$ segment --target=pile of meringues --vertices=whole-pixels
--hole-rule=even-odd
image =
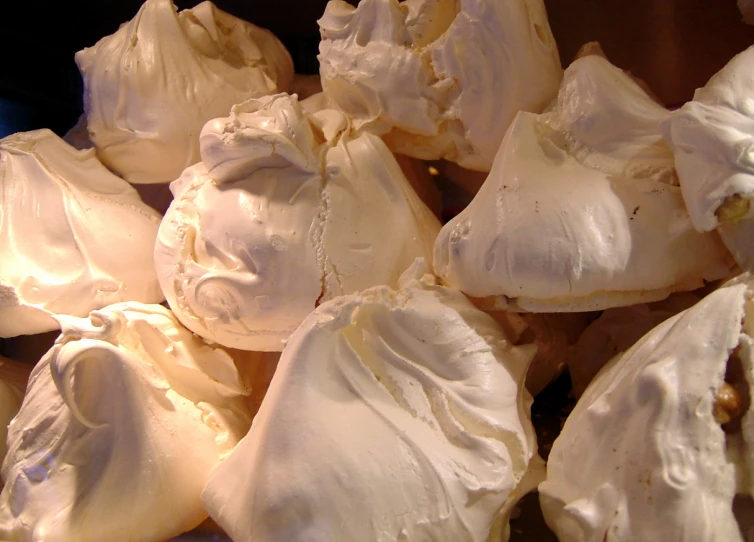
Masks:
[[[0,139],[0,338],[60,331],[51,349],[33,366],[0,357],[1,541],[163,541],[192,529],[210,517],[236,542],[507,541],[510,515],[521,496],[538,487],[544,519],[561,541],[754,541],[754,275],[754,47],[736,56],[680,109],[670,112],[591,44],[563,71],[542,0],[362,0],[357,7],[331,0],[320,20],[320,83],[294,74],[290,55],[272,34],[205,3],[180,12],[169,0],[147,0],[132,20],[75,57],[85,82],[85,115],[64,140],[45,129]],[[567,367],[580,399],[543,465],[529,411],[533,397]],[[425,160],[452,173],[467,187],[485,177],[471,204],[442,227],[436,216],[439,195]]]

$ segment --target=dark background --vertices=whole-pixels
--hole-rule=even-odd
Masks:
[[[754,43],[754,28],[742,23],[734,0],[546,0],[551,26],[560,48],[563,64],[567,65],[584,41],[599,40],[613,63],[645,79],[662,101],[671,106],[676,106],[691,98],[694,89],[701,85],[733,55]],[[141,4],[140,0],[79,0],[33,1],[3,0],[0,15],[0,46],[3,53],[0,74],[0,136],[15,131],[48,127],[61,134],[73,124],[81,111],[81,82],[73,58],[74,53],[116,30],[120,24],[132,18]],[[327,0],[217,0],[216,4],[228,12],[272,30],[289,48],[299,73],[317,73],[318,20]],[[176,1],[181,9],[198,4],[195,0]]]

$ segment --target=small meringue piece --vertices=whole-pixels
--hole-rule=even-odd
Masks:
[[[520,112],[505,137],[488,178],[470,205],[443,228],[435,243],[435,273],[447,283],[474,297],[493,297],[492,306],[535,312],[581,312],[663,299],[672,292],[694,289],[728,274],[732,261],[716,234],[699,234],[692,226],[675,179],[672,154],[661,138],[658,123],[670,113],[651,100],[627,75],[599,56],[590,55],[577,60],[566,71],[558,98],[551,109],[541,116]]]
[[[747,403],[738,420],[722,426],[715,416],[722,407],[720,390],[730,388],[742,400],[749,404],[754,383],[754,359],[752,355],[754,324],[754,293],[748,284],[736,284],[715,291],[693,307],[662,323],[599,373],[573,410],[549,455],[546,481],[539,486],[540,500],[545,519],[561,542],[615,540],[673,540],[684,542],[742,541],[733,505],[737,494],[750,502],[754,489],[752,474],[754,465],[754,414]]]
[[[675,161],[685,202],[697,231],[705,232],[718,228],[724,241],[742,267],[750,270],[754,256],[754,246],[745,240],[754,235],[754,133],[754,108],[751,103],[754,96],[754,45],[735,57],[703,87],[696,90],[693,100],[674,112],[662,125],[665,137],[675,152]]]
[[[132,183],[161,183],[174,181],[185,168],[199,161],[199,133],[207,120],[228,114],[231,106],[249,98],[287,90],[293,77],[292,60],[282,43],[271,33],[224,12],[208,1],[179,13],[171,0],[146,0],[134,19],[122,25],[118,31],[76,54],[76,61],[84,80],[84,102],[89,134],[103,163]]]
[[[352,138],[344,114],[330,109],[306,114],[295,97],[281,94],[235,105],[230,116],[207,123],[201,135],[202,163],[188,169],[171,187],[176,198],[162,222],[155,251],[157,274],[168,302],[184,325],[207,339],[230,347],[261,351],[281,351],[287,338],[320,301],[380,284],[395,285],[402,271],[417,257],[429,257],[440,224],[415,194],[392,155],[379,138],[368,133]]]
[[[59,328],[53,314],[85,316],[92,310],[120,301],[160,302],[163,298],[152,263],[152,252],[161,217],[141,201],[135,190],[126,182],[109,172],[97,159],[93,150],[78,151],[47,129],[9,135],[0,142],[0,337],[39,333]]]
[[[507,128],[518,110],[540,112],[555,96],[562,74],[557,48],[551,33],[543,0],[406,0],[364,0],[354,7],[341,0],[331,0],[319,22],[321,36],[319,60],[323,88],[340,109],[353,119],[357,129],[364,129],[383,136],[391,149],[398,153],[429,160],[445,158],[469,169],[488,171]]]
[[[529,417],[531,398],[522,384],[533,349],[513,347],[495,323],[457,291],[433,285],[433,276],[408,277],[398,292],[382,285],[320,305],[290,338],[268,393],[251,430],[226,461],[214,470],[203,493],[203,502],[211,515],[236,542],[394,540],[485,541],[491,531],[500,532],[514,503],[521,497],[519,486],[535,456],[536,441]]]
[[[6,485],[0,497],[0,537],[4,540],[44,541],[164,540],[193,528],[207,518],[199,497],[209,471],[225,458],[250,426],[251,416],[244,395],[249,393],[229,353],[209,346],[180,326],[169,310],[159,306],[123,302],[92,313],[89,319],[59,316],[63,333],[52,349],[33,370],[23,406],[9,427],[8,452],[1,472]]]

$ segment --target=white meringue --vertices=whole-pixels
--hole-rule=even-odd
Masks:
[[[160,302],[163,298],[152,263],[152,254],[160,216],[141,201],[135,190],[126,182],[109,172],[96,158],[93,150],[77,151],[47,129],[13,135],[0,140],[0,337],[39,333],[59,328],[52,315],[59,314],[86,316],[92,310],[120,301]]]
[[[272,33],[223,12],[208,1],[177,13],[171,0],[147,0],[133,19],[120,27],[118,31],[76,54],[76,61],[84,79],[84,102],[89,134],[103,163],[132,183],[153,183],[174,181],[185,168],[199,161],[199,134],[204,123],[213,118],[228,114],[231,106],[252,97],[288,90],[293,76],[292,60],[284,47]]]
[[[735,57],[703,87],[696,90],[693,101],[687,103],[673,114],[662,126],[665,137],[675,152],[675,161],[685,202],[696,230],[704,232],[718,228],[722,238],[743,268],[754,268],[754,245],[749,240],[754,234],[754,206],[750,204],[754,195],[754,108],[751,103],[754,96],[754,45]]]
[[[305,115],[296,98],[282,94],[249,101],[234,107],[230,116],[207,123],[201,135],[202,163],[190,168],[171,187],[176,197],[162,222],[154,254],[159,280],[170,306],[185,326],[207,339],[231,347],[251,350],[280,351],[289,335],[320,301],[380,284],[395,285],[402,271],[418,256],[429,257],[440,224],[414,193],[391,154],[377,136],[367,134],[354,138],[349,135],[346,117],[332,109]]]
[[[743,283],[717,290],[694,306],[655,328],[596,377],[570,415],[548,458],[547,480],[538,487],[544,517],[561,542],[616,540],[673,540],[685,542],[743,541],[733,509],[736,493],[750,500],[754,489],[751,475],[754,464],[754,415],[748,404],[754,384],[754,361],[752,354],[754,323],[754,292]],[[731,418],[725,408],[742,409],[740,428],[720,425]],[[727,386],[729,395],[726,402],[722,394]]]
[[[61,317],[62,334],[53,348],[33,370],[23,405],[9,428],[9,450],[1,471],[6,484],[0,498],[0,537],[4,540],[44,541],[163,540],[192,528],[207,518],[199,497],[209,471],[227,456],[249,427],[251,416],[244,395],[250,393],[228,352],[208,346],[182,327],[168,310],[160,306],[123,302],[92,313],[89,319]]]
[[[497,155],[491,173],[469,207],[444,226],[436,241],[434,257],[435,272],[448,284],[476,297],[494,296],[497,306],[536,312],[585,311],[657,300],[674,291],[696,289],[706,281],[725,277],[733,262],[716,234],[700,234],[693,229],[674,178],[672,156],[659,134],[659,121],[669,113],[647,97],[629,77],[598,55],[578,59],[566,71],[560,93],[551,111],[539,116],[521,112],[512,124]]]
[[[28,378],[31,371],[31,365],[27,365],[16,362],[0,356],[0,464],[5,457],[7,450],[6,442],[9,423],[17,413],[21,406]],[[0,487],[2,487],[2,482],[0,479]]]
[[[535,453],[536,441],[529,417],[530,398],[522,383],[534,349],[513,347],[491,318],[476,308],[459,292],[435,285],[428,274],[420,280],[408,279],[398,292],[383,285],[333,300],[318,307],[292,336],[251,430],[225,462],[212,472],[202,499],[211,516],[238,542],[394,540],[485,541],[493,527],[499,533],[514,503],[521,497],[519,486]]]
[[[340,109],[354,119],[355,126],[383,136],[393,151],[423,159],[446,158],[470,169],[488,171],[507,128],[518,110],[540,112],[555,97],[562,74],[557,48],[551,33],[543,0],[406,0],[364,0],[354,7],[341,0],[331,0],[319,22],[321,35],[319,62],[323,88]]]

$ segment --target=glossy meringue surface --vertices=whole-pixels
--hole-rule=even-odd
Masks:
[[[704,86],[696,91],[693,99],[678,110],[663,124],[664,136],[673,149],[684,198],[694,225],[698,231],[710,231],[718,227],[724,241],[743,268],[750,269],[754,258],[754,248],[741,237],[751,237],[754,232],[754,207],[750,204],[754,195],[754,109],[751,104],[754,93],[754,77],[751,70],[754,65],[754,47],[750,47],[735,57]]]
[[[199,161],[199,134],[204,124],[212,118],[227,115],[232,105],[253,97],[287,90],[293,77],[292,59],[282,43],[271,33],[224,12],[207,0],[190,9],[178,12],[171,0],[146,0],[136,16],[113,34],[76,54],[76,61],[84,79],[85,90],[84,101],[89,135],[103,163],[132,183],[166,183],[177,179],[185,168]]]
[[[8,452],[1,471],[5,486],[0,497],[0,537],[4,540],[164,540],[194,527],[206,518],[199,497],[209,471],[227,455],[249,427],[251,415],[244,396],[249,392],[230,355],[218,347],[211,347],[181,327],[170,311],[160,306],[125,302],[92,313],[89,319],[60,317],[62,334],[48,353],[33,370],[21,410],[9,427]]]
[[[390,540],[485,541],[493,528],[498,537],[513,504],[521,497],[517,491],[537,445],[529,417],[530,397],[522,385],[533,349],[513,347],[490,317],[476,308],[459,292],[435,285],[432,277],[416,275],[407,279],[400,290],[379,286],[321,304],[292,335],[251,431],[223,464],[213,471],[202,496],[210,515],[237,541],[315,541]]]
[[[363,0],[356,8],[341,0],[331,0],[319,22],[321,38],[319,60],[323,89],[338,107],[353,119],[356,127],[382,136],[394,152],[430,160],[444,158],[470,169],[488,171],[507,127],[518,110],[541,112],[556,94],[562,73],[557,49],[550,30],[542,0],[517,0],[501,2],[486,0],[407,0]]]
[[[85,317],[91,311],[112,303],[124,301],[158,302],[163,299],[152,262],[152,253],[160,219],[159,215],[142,202],[135,190],[126,182],[109,172],[97,159],[93,150],[78,151],[47,129],[14,134],[0,141],[0,338],[56,330],[58,325],[52,316],[59,313]]]
[[[708,281],[725,277],[733,262],[716,235],[695,232],[674,179],[672,155],[662,141],[658,123],[670,113],[655,104],[627,75],[599,56],[590,55],[577,60],[566,71],[558,99],[546,114],[519,113],[504,139],[487,180],[469,206],[444,226],[435,244],[434,270],[447,284],[475,297],[494,297],[498,305],[524,311],[547,312],[596,310],[662,299],[674,291],[696,289]]]
[[[202,163],[188,169],[171,187],[176,197],[160,228],[155,254],[158,277],[168,302],[184,325],[207,339],[236,349],[281,351],[286,339],[319,301],[379,284],[396,285],[401,272],[418,256],[429,257],[440,224],[412,190],[392,155],[378,138],[368,133],[352,138],[344,115],[329,109],[306,114],[296,98],[284,94],[249,101],[234,107],[230,116],[207,123],[201,135]]]
[[[549,455],[547,480],[538,486],[544,517],[561,542],[603,540],[666,540],[691,541],[744,540],[733,512],[733,501],[736,494],[752,496],[751,473],[754,439],[751,409],[744,411],[739,432],[725,432],[713,414],[717,391],[729,377],[729,357],[739,356],[743,370],[742,385],[750,391],[754,385],[752,342],[754,306],[750,285],[739,284],[717,290],[692,307],[653,329],[625,354],[608,365],[589,386],[571,414]]]

